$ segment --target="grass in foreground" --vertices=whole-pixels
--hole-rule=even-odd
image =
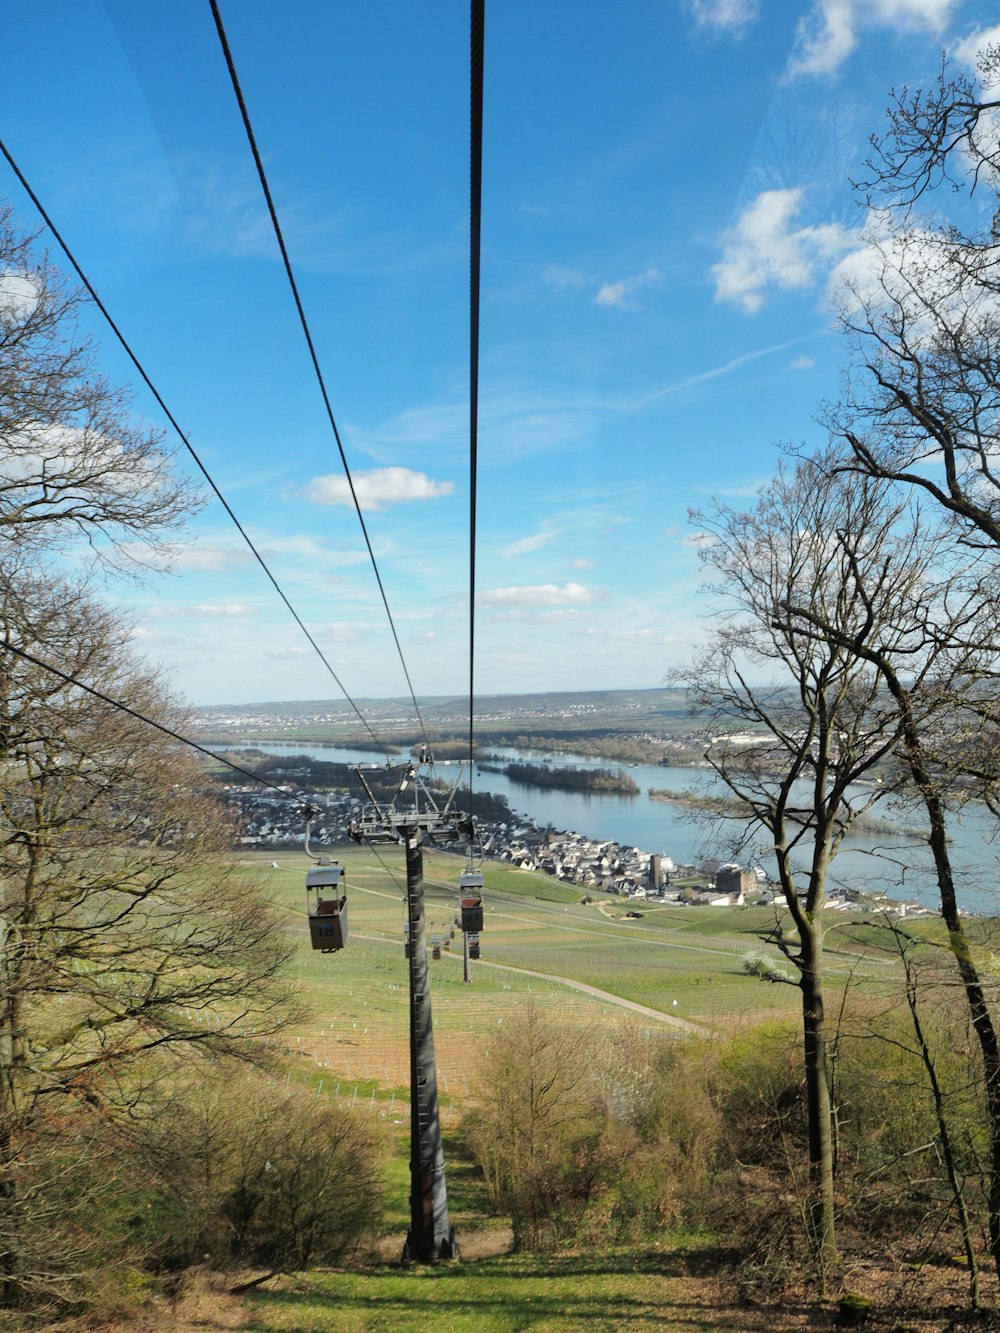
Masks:
[[[308,1275],[274,1292],[261,1292],[254,1296],[252,1329],[289,1333],[369,1333],[376,1330],[425,1330],[436,1327],[447,1333],[510,1333],[527,1328],[544,1333],[619,1333],[623,1329],[669,1333],[752,1329],[745,1310],[728,1300],[710,1279],[712,1307],[701,1308],[701,1299],[709,1294],[704,1279],[691,1277],[700,1266],[697,1244],[684,1248],[619,1250],[555,1256],[511,1255],[426,1268],[401,1269],[379,1268],[363,1273],[342,1272]]]

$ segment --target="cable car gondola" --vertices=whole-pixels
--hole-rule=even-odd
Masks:
[[[347,903],[346,892],[341,893],[341,885],[345,878],[344,869],[337,862],[329,865],[320,865],[307,871],[306,883],[307,903],[312,949],[331,953],[345,947],[348,936]]]
[[[340,886],[344,879],[344,867],[335,863],[331,865],[316,865],[305,873],[305,899],[309,914],[309,938],[312,942],[313,949],[321,949],[325,953],[333,953],[347,945],[347,893],[340,893]]]
[[[484,924],[483,893],[483,875],[479,872],[468,870],[460,874],[459,883],[461,910],[461,929],[467,933],[482,931]]]
[[[339,863],[315,855],[310,846],[310,831],[312,819],[318,811],[308,806],[304,842],[306,853],[317,861],[317,865],[307,871],[306,882],[307,911],[312,949],[329,953],[345,948],[348,935],[346,881],[346,872]]]

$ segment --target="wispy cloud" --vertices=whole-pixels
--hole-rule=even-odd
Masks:
[[[253,615],[257,611],[254,607],[240,603],[218,604],[209,604],[204,603],[193,606],[190,613],[198,617],[210,618],[223,617],[241,617]]]
[[[204,619],[227,618],[242,618],[257,614],[257,608],[251,605],[240,603],[217,603],[175,604],[168,603],[152,606],[146,613],[151,619],[182,619],[187,618]]]
[[[698,494],[708,494],[716,497],[727,498],[752,498],[758,496],[764,487],[768,485],[771,479],[769,476],[761,476],[755,480],[727,485],[698,484],[692,487],[693,491]]]
[[[654,631],[648,627],[609,629],[605,626],[588,626],[583,633],[592,636],[599,636],[603,639],[610,639],[617,641],[647,640],[654,638]]]
[[[502,557],[515,557],[534,552],[551,543],[557,534],[551,529],[541,529],[535,533],[514,541],[501,548],[500,553]]]
[[[586,275],[579,270],[560,265],[550,265],[542,272],[542,281],[547,285],[557,290],[578,289],[587,285],[590,281]]]
[[[194,538],[188,545],[168,543],[151,552],[137,543],[122,543],[118,549],[124,556],[155,570],[175,570],[181,572],[202,572],[217,573],[246,563],[253,558],[248,548],[205,544]]]
[[[687,0],[687,7],[698,27],[715,33],[739,37],[759,18],[759,6],[756,0]]]
[[[799,371],[809,369],[815,365],[815,358],[805,355],[801,355],[792,359],[784,369],[791,371]]]
[[[281,230],[299,268],[315,272],[389,275],[434,264],[451,253],[452,240],[424,242],[404,226],[385,227],[357,207],[333,206],[313,191],[282,199]],[[178,229],[186,245],[199,253],[243,259],[271,259],[280,263],[280,253],[255,174],[209,154],[190,154],[174,158],[171,168],[181,188],[170,190],[170,202],[178,216]]]
[[[606,282],[599,289],[594,299],[597,305],[627,310],[635,309],[638,305],[636,298],[638,292],[661,281],[662,275],[658,268],[649,268],[641,273],[612,282]]]
[[[824,335],[828,330],[820,329],[812,333],[752,351],[731,359],[720,365],[684,378],[661,387],[633,401],[626,410],[633,411],[641,409],[661,398],[683,391],[734,372],[746,365],[765,357],[781,352],[805,342]]]
[[[424,473],[401,467],[387,467],[353,473],[354,490],[361,508],[367,510],[379,510],[390,504],[435,499],[451,494],[454,490],[453,482],[433,480]],[[306,487],[307,498],[313,503],[327,505],[353,505],[353,500],[346,476],[337,473],[313,478]]]
[[[593,394],[579,395],[532,388],[496,392],[480,399],[480,444],[484,458],[503,464],[571,445],[590,432],[601,415],[617,410],[619,404],[614,399],[603,399]],[[447,450],[463,456],[468,446],[468,404],[459,402],[426,404],[405,410],[370,429],[352,428],[353,445],[373,457],[388,461],[404,453],[415,453],[431,445],[439,456]]]

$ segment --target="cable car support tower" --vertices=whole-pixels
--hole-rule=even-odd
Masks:
[[[429,1262],[458,1257],[458,1245],[449,1220],[439,1108],[427,948],[422,843],[453,842],[471,834],[471,820],[450,810],[458,787],[457,781],[443,808],[439,808],[430,790],[422,783],[413,764],[406,767],[397,795],[390,805],[380,805],[360,768],[356,771],[370,801],[370,811],[351,824],[350,835],[358,842],[402,844],[405,850],[407,923],[408,927],[411,1145],[410,1226],[403,1252],[403,1262]],[[397,809],[398,796],[409,788],[413,802]]]

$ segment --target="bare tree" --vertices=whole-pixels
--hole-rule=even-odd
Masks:
[[[822,419],[846,446],[846,462],[871,475],[897,480],[930,498],[950,517],[965,540],[1000,546],[1000,227],[1000,101],[979,95],[970,78],[950,75],[946,66],[932,88],[894,95],[887,133],[874,141],[875,152],[862,188],[874,210],[867,257],[844,297],[841,320],[853,351],[842,398],[826,408]],[[980,59],[983,86],[995,90],[1000,72],[1000,46],[993,46]],[[948,202],[946,215],[933,210],[942,197]]]
[[[890,526],[838,532],[838,543],[854,569],[859,613],[874,631],[863,636],[836,620],[803,589],[792,589],[780,614],[786,624],[800,623],[874,669],[899,722],[895,758],[899,766],[896,793],[916,802],[923,815],[948,943],[957,967],[982,1056],[990,1150],[987,1194],[992,1255],[1000,1273],[1000,1041],[990,999],[989,959],[978,949],[959,907],[949,828],[955,811],[982,792],[982,783],[997,772],[996,740],[988,721],[995,712],[995,648],[1000,632],[995,553],[954,542],[951,529],[926,529],[918,512],[889,509]],[[897,617],[890,627],[884,626],[884,591],[863,569],[873,542],[880,544],[887,571],[900,598]],[[854,485],[842,475],[829,477],[831,486]]]
[[[103,1117],[143,1110],[148,1088],[182,1058],[259,1058],[288,1015],[289,988],[281,973],[288,949],[270,907],[224,855],[228,835],[214,802],[202,796],[199,770],[162,734],[20,659],[5,653],[1,659],[6,730],[0,803],[0,1286],[8,1302],[23,1298],[26,1280],[40,1284],[38,1271],[22,1272],[19,1255],[39,1250],[24,1239],[34,1224],[26,1201],[45,1155],[38,1152],[54,1119],[73,1111]],[[36,578],[18,586],[0,585],[0,640],[22,644],[30,629],[32,649],[141,714],[161,722],[175,720],[173,700],[128,651],[129,628],[82,593],[51,579]],[[65,1255],[51,1246],[49,1275],[55,1284]]]
[[[822,418],[842,448],[838,467],[906,489],[939,515],[947,534],[927,585],[913,591],[924,618],[912,652],[875,639],[858,648],[879,674],[898,711],[902,729],[899,755],[911,790],[923,808],[945,924],[982,1056],[990,1140],[988,1203],[992,1258],[1000,1274],[1000,1040],[991,1003],[988,962],[980,955],[958,908],[949,826],[955,810],[974,796],[1000,811],[1000,706],[997,699],[995,657],[998,629],[995,591],[1000,564],[1000,119],[1000,103],[945,67],[932,88],[895,95],[885,136],[877,138],[865,194],[878,211],[866,270],[843,296],[842,320],[852,351],[840,401],[826,406]],[[802,596],[789,602],[796,618],[844,642]],[[993,46],[981,57],[982,86],[995,90],[1000,69],[1000,47]],[[933,210],[945,198],[946,216]]]
[[[159,434],[135,423],[129,415],[130,394],[111,385],[96,372],[93,346],[77,329],[77,315],[82,299],[36,251],[34,239],[21,234],[9,209],[0,207],[0,563],[9,560],[11,543],[43,551],[81,541],[119,562],[161,543],[194,506],[194,488],[173,474]]]
[[[893,502],[886,484],[864,478],[832,480],[824,459],[782,470],[752,510],[743,513],[724,506],[693,517],[704,533],[703,561],[716,580],[713,591],[720,605],[712,637],[686,677],[695,709],[712,731],[705,758],[738,801],[747,842],[763,834],[776,859],[779,884],[792,929],[779,924],[774,940],[795,969],[795,982],[801,991],[811,1190],[810,1235],[821,1283],[837,1260],[834,1206],[834,1161],[824,977],[824,913],[833,861],[857,818],[879,798],[876,768],[896,751],[901,721],[877,671],[859,649],[871,641],[892,643],[904,651],[913,634],[908,601],[909,568],[894,566],[895,530],[905,515],[905,504]],[[788,614],[790,603],[814,609],[816,619]]]
[[[541,1249],[569,1232],[593,1182],[595,1149],[604,1123],[603,1099],[595,1074],[595,1039],[589,1030],[569,1028],[529,1003],[507,1021],[482,1068],[476,1111],[465,1124],[472,1149],[483,1170],[490,1195],[496,1204],[510,1211],[515,1249]]]

